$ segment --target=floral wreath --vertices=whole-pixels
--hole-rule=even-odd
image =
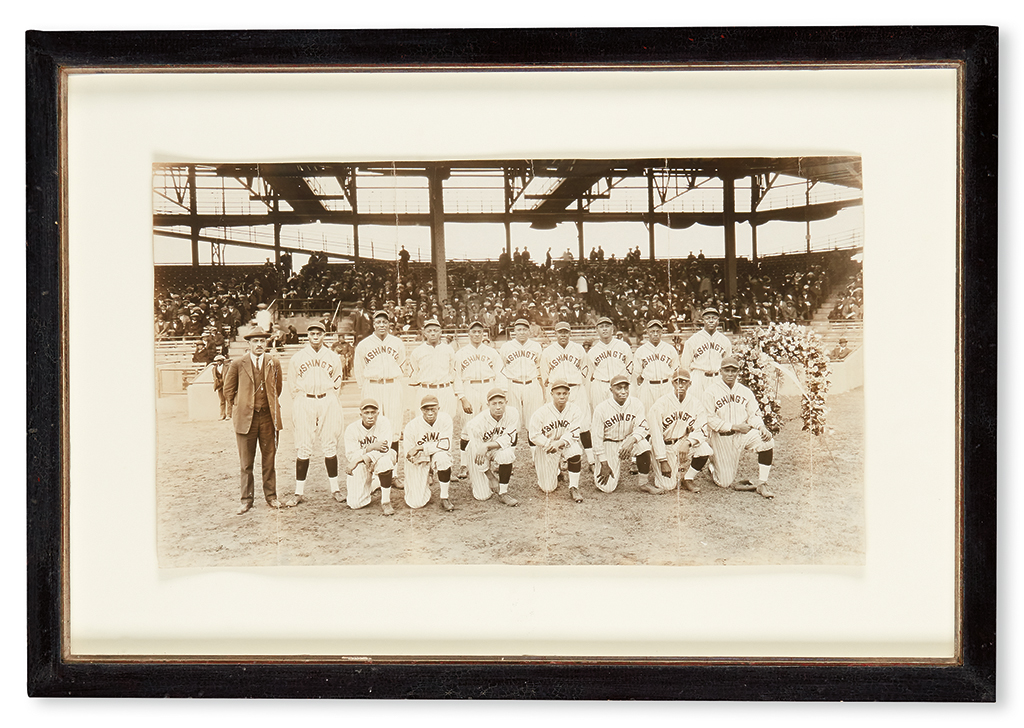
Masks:
[[[784,374],[793,378],[802,391],[802,410],[803,430],[809,430],[816,436],[825,432],[826,402],[831,370],[821,337],[804,327],[791,323],[772,323],[765,329],[759,328],[748,331],[733,353],[741,364],[740,379],[753,392],[762,412],[765,425],[773,434],[777,434],[783,426],[778,395],[781,378]],[[787,364],[804,371],[803,383],[789,372],[779,367]]]

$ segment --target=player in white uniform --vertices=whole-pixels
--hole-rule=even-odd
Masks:
[[[614,338],[615,328],[610,318],[601,317],[595,326],[600,340],[593,343],[588,353],[593,364],[590,391],[590,399],[594,407],[602,401],[611,397],[610,382],[615,375],[622,374],[632,377],[634,368],[634,361],[632,349],[625,341]]]
[[[707,441],[707,423],[703,403],[692,393],[690,372],[680,367],[672,374],[673,393],[656,400],[648,415],[652,449],[658,467],[654,468],[655,484],[663,493],[676,488],[681,466],[686,466],[682,487],[691,492],[699,492],[699,488],[694,483],[694,479],[707,462],[712,451]]]
[[[492,480],[497,482],[499,500],[507,506],[517,506],[519,501],[507,493],[514,463],[520,420],[518,410],[507,405],[506,393],[499,386],[490,390],[487,395],[487,409],[474,417],[467,425],[469,440],[467,452],[472,461],[470,475],[474,499],[488,500],[494,492]]]
[[[570,387],[564,380],[554,379],[549,384],[551,400],[540,407],[531,418],[529,429],[530,440],[535,443],[534,460],[539,488],[546,493],[554,492],[561,477],[561,462],[566,462],[570,495],[577,504],[583,500],[579,489],[582,449],[579,441],[581,414],[578,408],[570,402]]]
[[[423,394],[432,393],[438,397],[440,409],[454,420],[457,414],[457,406],[454,392],[455,370],[455,352],[452,346],[441,339],[441,325],[436,319],[429,319],[424,324],[423,332],[425,341],[412,351],[409,358],[411,369],[410,379],[414,389],[418,391],[417,402]]]
[[[402,387],[403,367],[406,363],[405,345],[400,338],[389,333],[391,316],[385,311],[377,311],[373,318],[374,333],[360,341],[356,348],[354,375],[363,397],[375,399],[380,405],[380,412],[397,428],[403,420]],[[397,452],[397,429],[393,434],[392,448]]]
[[[460,349],[456,354],[455,371],[455,394],[458,398],[464,415],[460,441],[460,469],[458,475],[459,480],[467,478],[469,458],[466,452],[469,441],[465,426],[472,417],[478,414],[485,408],[487,392],[496,385],[502,367],[500,355],[490,346],[483,343],[485,328],[481,322],[473,321],[469,328],[470,343]]]
[[[651,320],[647,326],[648,340],[638,347],[634,357],[639,388],[638,396],[647,413],[657,399],[672,392],[670,379],[672,372],[679,366],[679,357],[674,347],[662,338],[664,328],[660,320]]]
[[[342,364],[337,354],[324,344],[325,325],[318,321],[310,324],[307,329],[308,344],[291,358],[288,370],[288,381],[292,396],[292,413],[296,447],[295,492],[285,502],[285,506],[294,507],[303,501],[305,485],[314,438],[318,435],[325,462],[331,493],[336,501],[342,501],[338,480],[337,445],[342,433],[343,415],[338,395],[342,385]]]
[[[393,472],[396,464],[396,456],[391,447],[393,428],[389,420],[379,413],[378,402],[368,398],[360,402],[360,420],[352,423],[345,429],[345,451],[348,462],[347,475],[347,503],[350,508],[357,509],[369,505],[372,493],[379,485],[381,492],[381,506],[384,516],[395,514],[390,499]]]
[[[517,319],[513,327],[513,338],[502,346],[499,353],[502,361],[502,373],[507,383],[508,404],[519,411],[522,425],[528,427],[534,413],[544,402],[543,390],[540,381],[539,364],[542,352],[539,343],[529,339],[530,325],[526,319]]]
[[[454,508],[449,498],[449,489],[452,465],[451,450],[453,435],[453,421],[447,414],[440,412],[438,398],[432,394],[426,394],[421,401],[421,415],[413,418],[405,427],[403,435],[406,450],[405,479],[405,502],[411,508],[421,508],[430,501],[431,495],[428,478],[432,470],[436,473],[440,486],[441,508],[450,513]]]
[[[651,468],[651,448],[645,410],[639,399],[629,395],[630,382],[628,376],[621,374],[615,376],[610,384],[612,396],[595,407],[593,419],[594,443],[600,469],[595,479],[597,489],[607,493],[613,492],[617,487],[622,461],[630,462],[635,458],[639,474],[639,489],[655,495],[660,492],[648,479]]]
[[[721,363],[721,381],[713,383],[704,391],[703,401],[707,416],[710,444],[713,451],[711,458],[711,472],[716,485],[737,490],[756,491],[765,498],[773,498],[774,494],[768,489],[767,482],[773,460],[774,442],[770,431],[765,427],[755,398],[751,390],[738,382],[739,363],[734,357],[724,357]],[[759,467],[759,477],[757,484],[746,480],[734,484],[741,454],[745,449],[757,452]]]
[[[544,384],[550,390],[551,381],[560,380],[566,382],[570,388],[570,396],[569,401],[579,409],[581,416],[580,442],[588,461],[592,467],[595,463],[590,429],[591,421],[591,409],[587,388],[592,367],[590,357],[580,344],[570,341],[571,327],[567,322],[558,322],[555,327],[556,341],[543,350],[540,365],[541,376]]]
[[[702,399],[704,392],[712,382],[721,382],[720,371],[722,359],[732,354],[731,342],[725,334],[718,330],[720,312],[715,307],[706,307],[702,313],[703,328],[688,338],[684,345],[680,358],[680,366],[690,370],[692,378],[691,389],[693,394]]]

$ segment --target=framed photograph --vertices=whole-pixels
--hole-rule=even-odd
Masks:
[[[995,697],[995,366],[997,31],[988,27],[856,28],[28,33],[28,319],[39,336],[29,372],[29,694],[36,695],[437,698],[994,701]]]

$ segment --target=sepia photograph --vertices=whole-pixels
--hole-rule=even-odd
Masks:
[[[160,567],[348,565],[864,565],[866,549],[864,467],[864,187],[860,155],[585,158],[260,162],[157,162],[152,169],[156,415],[157,546]]]

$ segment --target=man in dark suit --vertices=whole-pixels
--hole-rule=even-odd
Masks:
[[[256,327],[245,336],[249,346],[249,352],[231,363],[224,381],[224,397],[232,405],[233,419],[241,467],[241,503],[237,513],[244,514],[252,508],[254,497],[254,465],[257,443],[262,457],[262,482],[265,500],[271,508],[281,508],[276,493],[276,467],[275,463],[278,431],[282,428],[282,418],[278,399],[284,385],[279,361],[267,352],[268,332]]]

